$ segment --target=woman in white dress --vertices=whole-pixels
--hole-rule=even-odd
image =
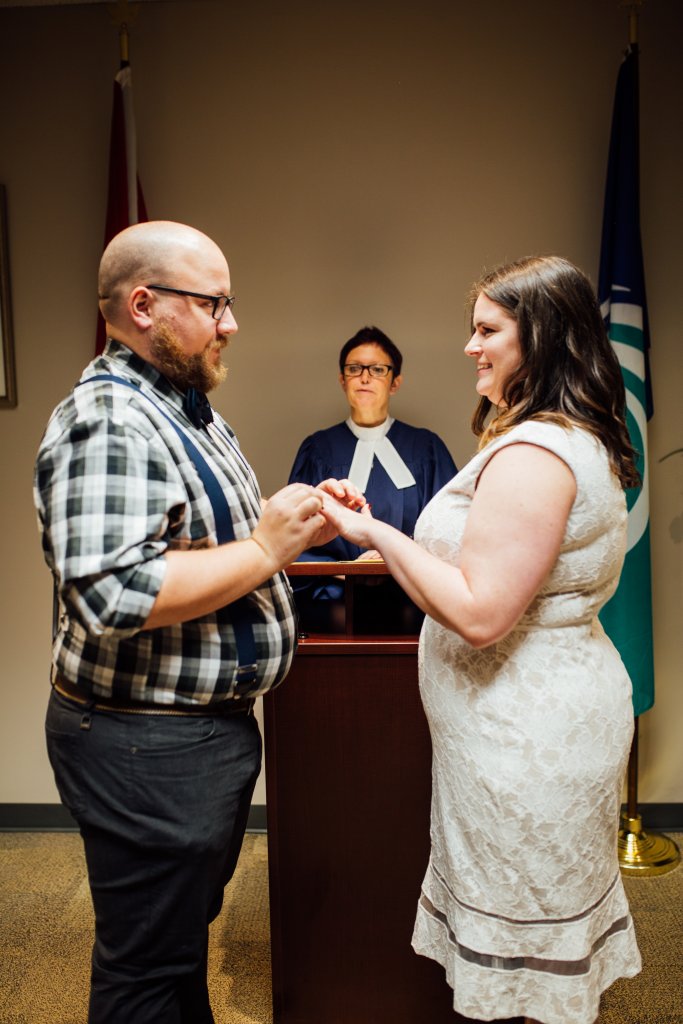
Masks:
[[[396,579],[426,615],[420,642],[420,686],[433,744],[431,855],[418,906],[412,946],[444,967],[457,1013],[484,1022],[518,1016],[545,1024],[594,1024],[601,994],[616,978],[637,975],[641,963],[617,859],[618,812],[633,728],[630,682],[619,656],[597,620],[599,610],[615,591],[625,554],[626,516],[624,489],[640,483],[624,419],[624,389],[619,365],[607,338],[591,284],[579,269],[559,257],[533,257],[502,267],[473,288],[472,333],[464,351],[475,360],[480,401],[472,421],[481,443],[477,454],[430,502],[418,520],[414,541],[368,514],[348,513],[328,500],[327,515],[350,541],[380,551]]]

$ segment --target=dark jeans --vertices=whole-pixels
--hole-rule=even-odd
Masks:
[[[220,913],[224,888],[234,872],[245,831],[253,789],[260,769],[261,737],[253,715],[183,717],[90,711],[53,693],[48,708],[46,726],[48,751],[61,798],[78,823],[83,839],[96,922],[92,966],[89,1024],[213,1024],[206,982],[208,924]]]

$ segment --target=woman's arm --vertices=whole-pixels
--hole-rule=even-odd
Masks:
[[[492,457],[480,476],[463,537],[459,567],[455,567],[430,554],[400,532],[366,514],[349,513],[326,502],[324,512],[350,541],[379,550],[396,580],[420,608],[445,627],[457,632],[475,648],[484,647],[504,637],[514,626],[533,599],[557,559],[576,490],[575,478],[567,465],[551,452],[530,444],[520,443],[506,447]]]

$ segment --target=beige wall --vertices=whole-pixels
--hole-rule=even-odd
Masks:
[[[228,356],[232,374],[215,403],[236,429],[266,493],[283,484],[303,434],[342,418],[345,408],[334,377],[339,345],[363,323],[378,323],[405,351],[405,384],[392,409],[396,415],[439,431],[460,463],[474,450],[467,424],[474,401],[472,369],[463,356],[463,293],[482,268],[530,252],[560,252],[596,275],[607,144],[616,72],[627,35],[625,10],[614,0],[575,0],[570,4],[489,0],[486,5],[440,0],[411,4],[364,0],[243,4],[194,1],[142,4],[131,37],[141,172],[150,215],[187,221],[209,232],[224,247],[231,264],[240,332]],[[95,279],[103,232],[112,77],[118,66],[118,40],[106,6],[0,9],[0,181],[7,185],[19,407],[0,411],[0,562],[3,582],[0,592],[0,802],[48,802],[56,798],[41,734],[49,665],[51,588],[39,548],[30,488],[33,460],[45,420],[93,353]],[[652,358],[656,411],[650,430],[657,702],[641,723],[640,798],[644,801],[683,801],[682,687],[683,455],[659,461],[683,442],[680,301],[683,226],[680,49],[682,22],[678,0],[650,0],[641,18],[642,218],[653,345]]]

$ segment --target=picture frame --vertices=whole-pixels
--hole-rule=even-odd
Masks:
[[[0,184],[0,408],[14,408],[17,404],[12,313],[9,262],[9,254],[6,187]]]

